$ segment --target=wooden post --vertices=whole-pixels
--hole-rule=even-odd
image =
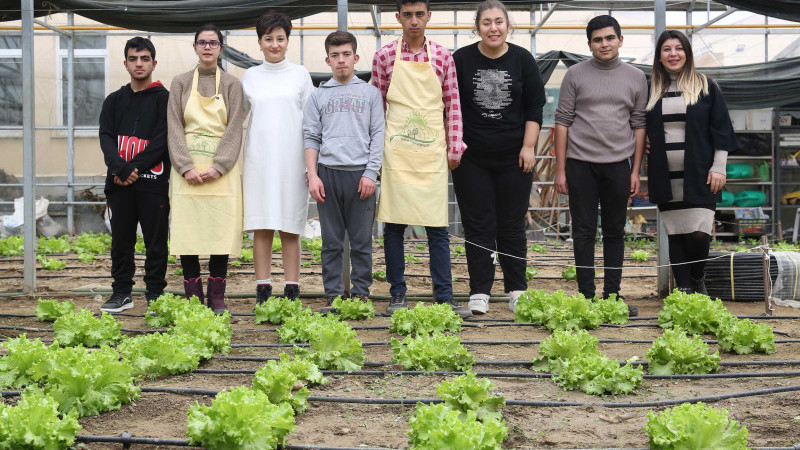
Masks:
[[[771,317],[772,313],[771,301],[770,299],[771,293],[771,280],[769,268],[770,260],[767,236],[765,234],[762,238],[762,244],[761,248],[763,256],[763,271],[764,293],[765,314]]]

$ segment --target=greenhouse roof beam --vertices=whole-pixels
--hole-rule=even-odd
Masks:
[[[705,23],[691,29],[687,30],[687,35],[691,35],[704,29],[739,10],[735,8],[729,8],[728,10],[721,14],[713,18]]]

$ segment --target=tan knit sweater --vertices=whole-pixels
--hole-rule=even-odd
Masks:
[[[226,105],[228,124],[217,149],[212,167],[224,175],[234,166],[239,157],[242,141],[244,115],[242,106],[243,96],[241,84],[238,78],[223,71],[220,80],[220,92]],[[193,168],[192,161],[185,142],[184,127],[184,110],[191,92],[194,70],[176,76],[172,81],[168,109],[168,134],[170,159],[175,170],[181,174]],[[216,80],[215,76],[217,68],[209,69],[199,68],[198,90],[201,96],[210,97],[214,95]]]

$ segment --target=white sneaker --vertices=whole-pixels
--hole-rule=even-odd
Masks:
[[[489,308],[489,295],[483,294],[475,294],[470,296],[468,307],[473,313],[478,314],[484,314],[488,312]]]
[[[509,292],[509,309],[514,313],[516,309],[516,305],[519,298],[525,291],[517,290],[518,291],[513,291]]]

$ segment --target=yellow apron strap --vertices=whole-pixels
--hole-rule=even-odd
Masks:
[[[735,296],[734,283],[735,285],[734,276],[734,260],[735,252],[731,253],[730,262],[730,268],[731,290],[731,299],[735,301]]]

